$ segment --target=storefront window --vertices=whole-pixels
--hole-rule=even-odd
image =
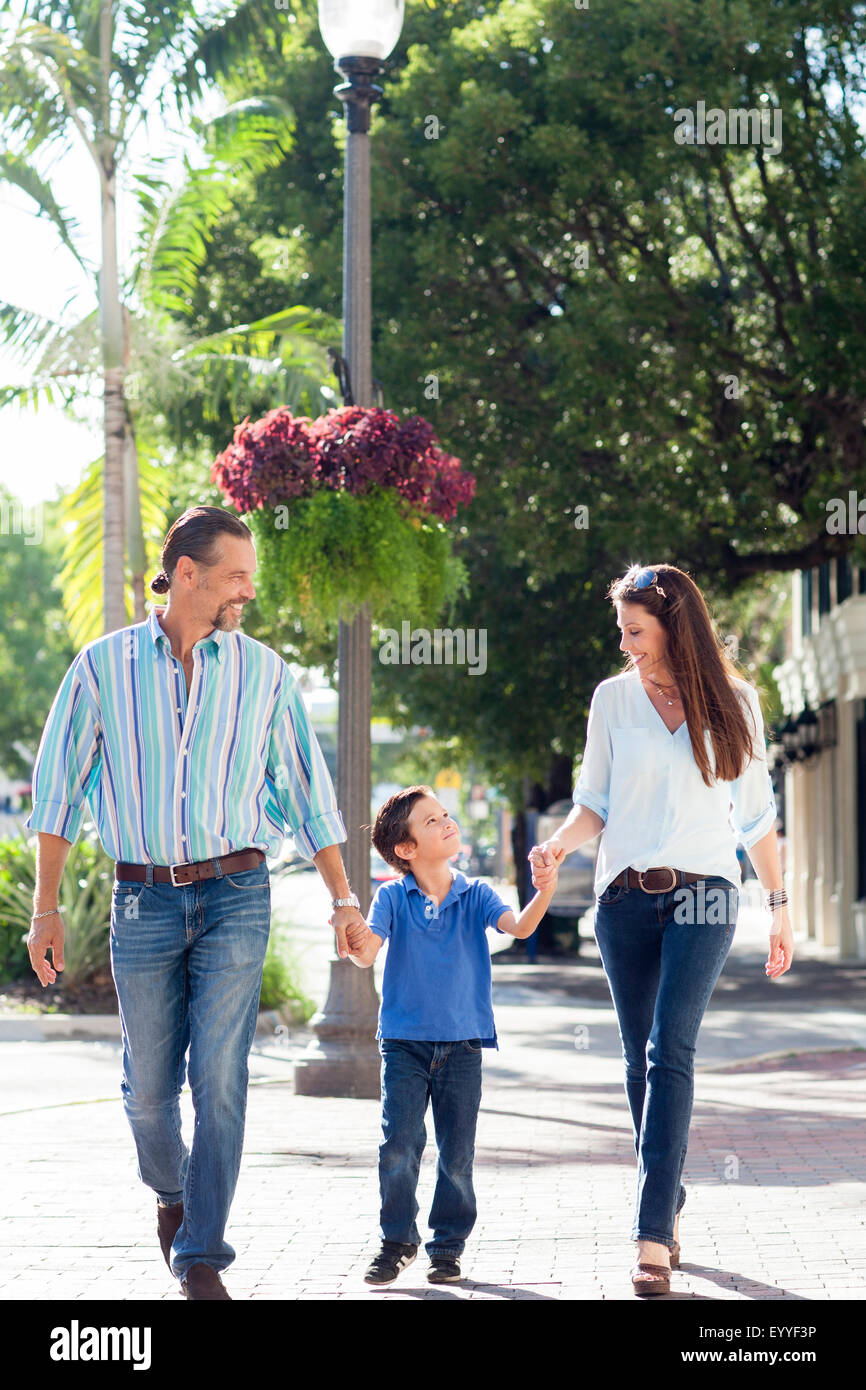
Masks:
[[[861,900],[866,898],[866,702],[860,700],[858,704],[858,715],[856,728],[857,748],[857,820],[858,872],[857,898]]]
[[[836,561],[837,569],[837,603],[842,603],[852,594],[853,584],[852,567],[848,556],[842,556]]]
[[[819,615],[823,616],[830,612],[831,604],[830,581],[830,561],[821,564],[818,568],[818,605]]]
[[[801,574],[802,614],[802,636],[809,636],[812,632],[812,610],[813,570],[803,570]]]

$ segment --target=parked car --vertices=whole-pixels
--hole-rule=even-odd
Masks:
[[[594,881],[599,837],[597,836],[566,856],[560,867],[557,888],[547,910],[551,916],[580,917],[594,904]],[[551,837],[562,825],[573,808],[573,801],[564,799],[553,803],[537,819],[536,840],[539,844]]]
[[[389,865],[375,849],[371,849],[370,868],[371,884],[375,887],[384,882],[394,880],[400,877],[399,873]]]

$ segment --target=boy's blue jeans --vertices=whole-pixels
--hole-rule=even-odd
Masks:
[[[721,877],[708,877],[665,894],[648,894],[639,888],[611,887],[596,901],[595,932],[617,1015],[625,1065],[625,1087],[632,1118],[638,1166],[638,1186],[632,1238],[673,1245],[673,1219],[686,1200],[681,1177],[687,1149],[693,1097],[693,1064],[699,1026],[733,940],[738,906],[737,887]]]
[[[425,1245],[429,1256],[459,1257],[478,1213],[472,1179],[476,1125],[481,1096],[482,1051],[480,1038],[453,1042],[419,1041],[387,1038],[380,1041],[382,1060],[382,1116],[383,1138],[379,1153],[381,1239],[418,1246],[421,1242],[416,1222],[418,1211],[416,1192],[420,1163],[426,1140],[425,1113],[431,1102],[438,1151],[437,1178],[429,1222],[434,1237]]]
[[[270,927],[270,881],[265,861],[253,869],[180,887],[127,881],[115,882],[112,894],[111,957],[120,1008],[123,1045],[122,1097],[137,1149],[140,1177],[167,1204],[184,1200],[184,1219],[172,1246],[172,1270],[180,1280],[195,1262],[223,1271],[236,1255],[223,1237],[241,1161],[248,1081],[248,1057],[255,1031],[263,965]],[[179,1097],[187,1072],[195,1113],[191,1150],[181,1137]]]

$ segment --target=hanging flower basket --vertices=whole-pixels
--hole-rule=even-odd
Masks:
[[[465,568],[452,552],[448,523],[474,495],[475,479],[462,471],[459,460],[440,449],[431,425],[419,415],[404,420],[383,409],[351,406],[333,410],[314,421],[278,407],[253,424],[246,420],[236,427],[233,443],[215,459],[211,476],[226,498],[243,514],[255,535],[260,558],[260,594],[265,604],[297,614],[310,632],[327,632],[340,618],[348,622],[367,603],[376,623],[390,625],[407,617],[430,625],[466,585]]]

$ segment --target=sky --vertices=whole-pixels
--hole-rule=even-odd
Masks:
[[[61,314],[65,324],[74,324],[96,307],[95,286],[62,243],[50,220],[39,214],[35,203],[14,186],[0,183],[0,300],[52,318]],[[58,490],[76,484],[86,466],[103,453],[100,401],[81,400],[76,421],[60,408],[42,404],[36,412],[9,405],[0,410],[0,482],[28,508],[57,496]],[[43,174],[50,168],[50,181],[59,206],[78,223],[81,235],[76,242],[95,271],[101,259],[99,180],[94,162],[79,141],[74,149],[50,166],[41,166]],[[129,159],[146,154],[195,153],[195,138],[185,129],[171,130],[151,108],[146,128],[141,125],[133,138]],[[118,247],[122,271],[128,261],[123,249],[129,246],[137,225],[137,203],[121,186],[118,195]],[[18,353],[0,343],[0,386],[28,381],[30,372]],[[196,115],[211,115],[225,103],[215,94],[196,108]]]
[[[36,215],[36,205],[16,188],[0,184],[0,300],[54,318],[71,297],[63,320],[73,322],[95,308],[95,293],[48,219]],[[76,482],[85,466],[102,453],[98,405],[90,409],[90,424],[75,424],[62,410],[42,405],[37,413],[11,404],[0,411],[0,481],[27,506],[56,496],[58,485],[68,487]],[[53,178],[59,203],[81,223],[88,257],[96,262],[99,252],[99,196],[96,170],[87,154],[79,151],[65,159]],[[5,385],[26,381],[30,374],[18,355],[5,345],[0,346],[0,381]]]

